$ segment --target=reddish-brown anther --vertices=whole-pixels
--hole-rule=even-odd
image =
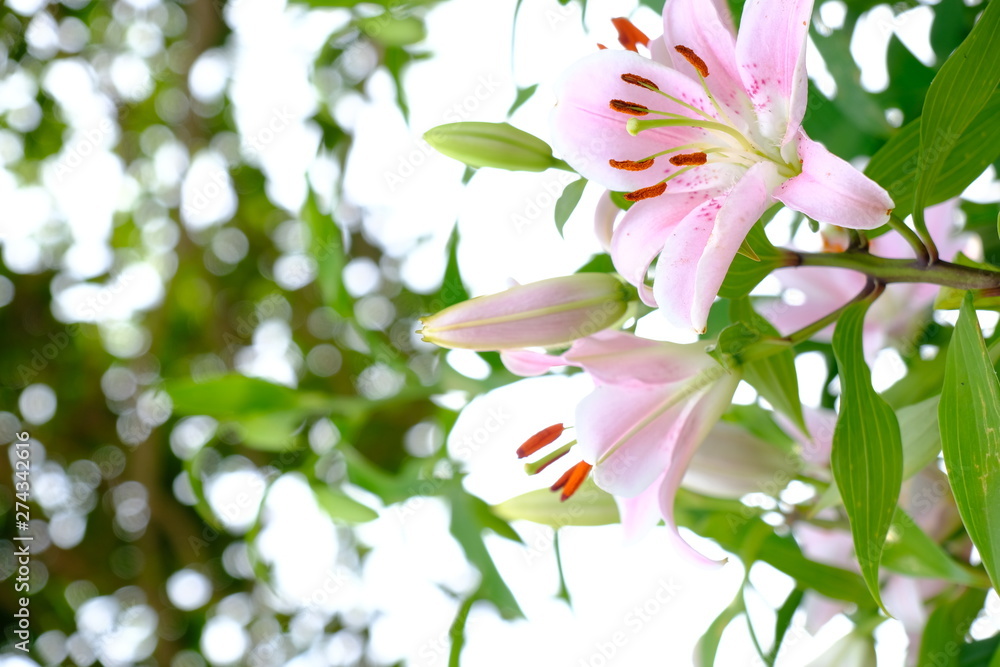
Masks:
[[[626,114],[636,116],[643,116],[648,115],[648,107],[638,104],[618,99],[614,99],[610,101],[609,105],[611,109]]]
[[[621,78],[624,82],[650,89],[659,91],[659,87],[652,81],[644,77],[631,73],[621,74]]]
[[[675,46],[675,50],[683,56],[699,73],[703,77],[709,77],[709,71],[705,62],[691,49],[682,45]]]
[[[524,458],[533,454],[553,442],[562,434],[565,429],[563,423],[558,423],[545,428],[528,438],[517,450],[518,459]]]
[[[655,185],[640,189],[624,194],[626,200],[634,202],[659,196],[667,189],[666,183],[662,182]]]
[[[674,155],[669,159],[670,163],[676,166],[693,166],[704,165],[707,161],[707,154],[703,152],[696,152],[694,153]]]
[[[649,159],[641,161],[623,160],[619,161],[619,160],[610,159],[609,162],[610,166],[617,169],[629,171],[642,171],[652,167],[654,163],[654,159]]]
[[[550,489],[553,491],[562,491],[560,500],[565,501],[577,491],[589,474],[593,466],[585,462],[580,462],[565,472]]]
[[[612,23],[618,32],[618,38],[619,42],[625,49],[637,52],[636,44],[641,44],[646,47],[650,41],[648,37],[627,18],[620,17],[612,19]]]

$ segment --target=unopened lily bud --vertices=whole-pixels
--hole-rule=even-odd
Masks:
[[[532,347],[555,347],[591,335],[615,324],[626,314],[630,297],[630,289],[615,276],[601,273],[583,273],[517,286],[497,294],[475,298],[452,306],[422,320],[421,334],[424,340],[443,347],[479,350],[499,350]]]
[[[723,498],[739,498],[749,493],[757,492],[776,497],[794,476],[801,463],[797,457],[783,452],[777,447],[750,434],[743,429],[726,422],[718,422],[710,431],[690,462],[682,484],[687,489],[707,495]]]
[[[490,167],[514,171],[541,171],[564,164],[552,156],[551,147],[544,141],[507,123],[469,122],[458,122],[435,127],[425,133],[424,138],[431,146],[443,154],[460,161],[471,167]]]

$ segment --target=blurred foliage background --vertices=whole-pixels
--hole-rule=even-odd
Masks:
[[[353,527],[376,518],[378,509],[422,496],[441,496],[451,507],[450,531],[482,577],[464,592],[454,638],[473,601],[488,598],[507,619],[521,612],[483,543],[483,531],[521,539],[487,504],[463,490],[460,470],[441,446],[462,402],[444,398],[461,391],[465,399],[511,381],[495,355],[483,354],[491,372],[479,381],[458,373],[415,335],[417,317],[466,298],[456,259],[457,234],[450,241],[442,287],[418,294],[401,280],[399,263],[364,226],[366,212],[344,197],[341,185],[352,146],[352,134],[338,122],[338,103],[364,94],[373,71],[387,71],[397,83],[397,105],[405,113],[412,102],[402,84],[409,64],[427,58],[425,16],[440,2],[317,0],[287,5],[243,0],[16,1],[0,5],[0,443],[11,443],[22,430],[31,433],[32,657],[38,664],[278,665],[306,655],[317,664],[376,665],[367,631],[378,610],[362,599],[359,575],[369,549]],[[892,86],[874,94],[864,89],[849,47],[857,20],[877,2],[854,0],[821,10],[811,35],[836,85],[835,92],[812,90],[805,125],[810,134],[846,158],[871,155],[902,125],[916,117],[936,66],[963,40],[978,10],[962,0],[942,0],[934,6],[930,38],[937,64],[924,64],[893,36],[886,62]],[[305,591],[281,579],[274,534],[288,518],[264,499],[290,478],[332,522],[302,526],[292,549],[317,553],[330,585]],[[272,67],[268,81],[296,60],[269,60],[279,48],[249,41],[248,15],[282,12],[312,36],[303,47],[307,100],[287,110],[255,79],[255,68]],[[14,485],[6,472],[0,490],[4,532],[0,538],[0,605],[6,615],[15,611]],[[963,201],[968,228],[981,231],[988,259],[1000,249],[990,208]],[[285,154],[267,157],[288,131],[301,133],[298,172],[283,174]],[[911,0],[887,7],[896,16],[921,4]],[[16,638],[8,626],[3,651],[11,656]]]

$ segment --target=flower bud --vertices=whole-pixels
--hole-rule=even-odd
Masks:
[[[554,278],[515,287],[497,294],[475,298],[449,307],[434,315],[422,319],[421,333],[424,340],[443,347],[482,350],[499,350],[529,347],[554,347],[593,334],[617,323],[627,312],[630,294],[626,285],[615,276],[601,273],[583,273],[565,277]]]
[[[514,171],[541,171],[564,164],[553,157],[551,147],[542,140],[507,123],[469,122],[458,122],[435,127],[424,133],[424,139],[434,148],[445,155],[460,161],[471,167],[490,167]]]

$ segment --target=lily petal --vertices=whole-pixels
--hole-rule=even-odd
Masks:
[[[808,90],[805,64],[805,48],[809,22],[813,7],[813,0],[749,0],[744,6],[740,28],[736,42],[736,59],[743,85],[754,105],[762,130],[766,136],[780,145],[787,143],[800,128],[805,109]]]
[[[625,534],[625,541],[633,543],[639,540],[662,519],[659,501],[659,491],[662,480],[667,475],[665,470],[646,490],[633,497],[625,498],[616,498],[619,509],[620,520]]]
[[[645,130],[635,137],[626,131],[628,116],[610,108],[610,101],[615,99],[642,105],[655,110],[691,116],[693,112],[644,87],[623,82],[621,75],[631,73],[653,81],[660,89],[697,107],[711,111],[712,107],[700,85],[679,72],[632,52],[607,50],[594,53],[574,64],[555,85],[557,104],[551,118],[552,146],[584,176],[616,191],[632,191],[655,184],[681,169],[663,158],[655,160],[653,166],[639,172],[611,167],[609,159],[640,161],[659,152],[709,138],[709,134],[700,128],[674,127]],[[686,174],[671,181],[672,189],[680,191],[705,187],[704,179],[719,170],[700,168],[698,178]]]
[[[611,198],[611,191],[606,191],[599,199],[595,209],[594,222],[594,229],[595,235],[605,252],[610,252],[614,225],[618,215],[621,210]]]
[[[753,110],[744,92],[736,59],[734,31],[727,7],[724,15],[720,15],[720,2],[701,0],[670,0],[664,7],[663,19],[664,31],[663,40],[675,69],[688,75],[694,80],[698,78],[696,70],[674,47],[680,45],[690,48],[705,62],[709,72],[706,82],[716,100],[726,106],[733,120],[740,119],[743,129],[753,121]]]
[[[629,282],[638,288],[640,297],[646,305],[657,306],[652,290],[645,282],[649,267],[677,226],[699,205],[716,194],[711,191],[693,193],[666,193],[658,197],[637,202],[628,210],[613,237],[610,251],[616,270]]]
[[[807,215],[817,221],[855,229],[874,229],[886,223],[895,204],[884,189],[844,160],[830,152],[823,146],[800,132],[798,139],[798,153],[802,163],[802,173],[788,180],[774,191],[774,197],[791,208]]]
[[[717,565],[721,564],[706,557],[689,545],[681,536],[674,518],[674,505],[676,494],[691,460],[710,429],[719,422],[723,412],[729,407],[733,395],[740,380],[737,374],[727,374],[715,384],[696,401],[692,401],[692,407],[677,436],[677,443],[671,452],[671,458],[660,488],[660,511],[681,553],[687,554],[694,562],[706,565]]]
[[[706,389],[697,390],[694,395],[682,395],[682,383],[671,383],[654,388],[601,385],[579,403],[576,414],[578,446],[585,461],[596,464],[593,475],[598,486],[614,495],[628,497],[636,496],[650,486],[669,464],[687,420],[697,404],[698,393],[704,394]]]
[[[705,352],[705,343],[678,344],[655,341],[618,331],[604,331],[577,341],[562,357],[566,362],[583,368],[600,384],[610,384],[639,387],[683,381],[716,363]]]
[[[658,262],[654,290],[658,303],[669,319],[679,326],[689,326],[700,332],[705,331],[709,311],[737,252],[748,232],[772,202],[768,190],[777,177],[776,166],[770,162],[761,162],[750,168],[728,195],[712,200],[696,210],[680,225],[672,238],[668,240]]]
[[[518,375],[526,377],[532,377],[541,375],[556,367],[568,365],[567,361],[561,356],[553,355],[527,350],[503,350],[500,354],[502,361],[507,369]]]

